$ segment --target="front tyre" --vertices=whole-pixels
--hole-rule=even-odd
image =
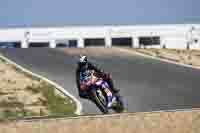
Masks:
[[[102,112],[105,114],[109,113],[108,112],[108,109],[106,107],[100,99],[102,98],[98,95],[96,90],[91,90],[91,95],[93,100],[98,107],[101,111]]]

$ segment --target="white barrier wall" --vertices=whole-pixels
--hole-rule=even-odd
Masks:
[[[82,26],[64,27],[50,28],[52,27],[42,28],[8,28],[0,29],[0,42],[12,42],[14,41],[21,42],[21,47],[25,48],[29,47],[28,43],[35,42],[45,42],[49,43],[49,47],[54,48],[56,47],[56,40],[60,40],[73,39],[78,41],[77,47],[84,47],[84,38],[105,38],[105,47],[112,47],[112,38],[128,37],[132,38],[132,42],[131,46],[136,48],[140,47],[139,40],[140,37],[145,37],[160,36],[160,45],[156,45],[146,46],[149,47],[161,48],[165,45],[168,48],[178,48],[183,49],[187,48],[187,44],[191,48],[200,49],[200,24],[178,24],[176,25],[164,25],[130,26]]]
[[[16,29],[5,29],[1,30],[0,28],[0,42],[13,41],[20,41],[24,39],[24,30]]]
[[[172,37],[170,38],[166,38],[165,40],[166,48],[174,48],[175,49],[176,48],[181,49],[185,49],[187,46],[187,42],[185,38],[176,37]]]

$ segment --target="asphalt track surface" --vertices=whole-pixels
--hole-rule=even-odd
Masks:
[[[93,62],[101,67],[106,71],[111,73],[116,87],[121,89],[120,93],[124,98],[127,107],[129,112],[150,111],[166,110],[177,109],[183,109],[196,108],[200,107],[200,70],[198,70],[155,60],[136,55],[120,52],[116,50],[112,49],[100,49],[102,50],[94,49],[87,49],[86,53]],[[53,81],[55,81],[80,100],[83,106],[83,114],[98,114],[100,113],[97,107],[91,102],[87,100],[79,98],[75,82],[75,72],[77,57],[84,49],[80,50],[81,49],[60,49],[38,48],[31,48],[27,49],[1,49],[0,51],[2,54],[18,64],[36,73],[46,77]]]

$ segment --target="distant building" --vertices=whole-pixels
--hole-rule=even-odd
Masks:
[[[170,24],[172,25],[157,25],[135,26],[128,25],[126,26],[113,26],[115,25],[107,26],[78,26],[56,27],[47,27],[13,28],[4,28],[0,29],[0,46],[9,43],[13,43],[17,47],[25,48],[32,47],[48,47],[52,48],[59,47],[80,47],[101,46],[108,47],[117,46],[139,48],[177,48],[184,49],[188,48],[193,49],[200,49],[200,24],[174,24],[176,25]]]

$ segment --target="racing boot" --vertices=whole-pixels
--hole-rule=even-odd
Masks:
[[[112,90],[114,94],[118,94],[120,90],[116,88],[112,88],[114,89]]]
[[[111,90],[114,94],[118,94],[120,90],[114,87],[113,81],[114,80],[110,79],[107,81],[111,89]]]

